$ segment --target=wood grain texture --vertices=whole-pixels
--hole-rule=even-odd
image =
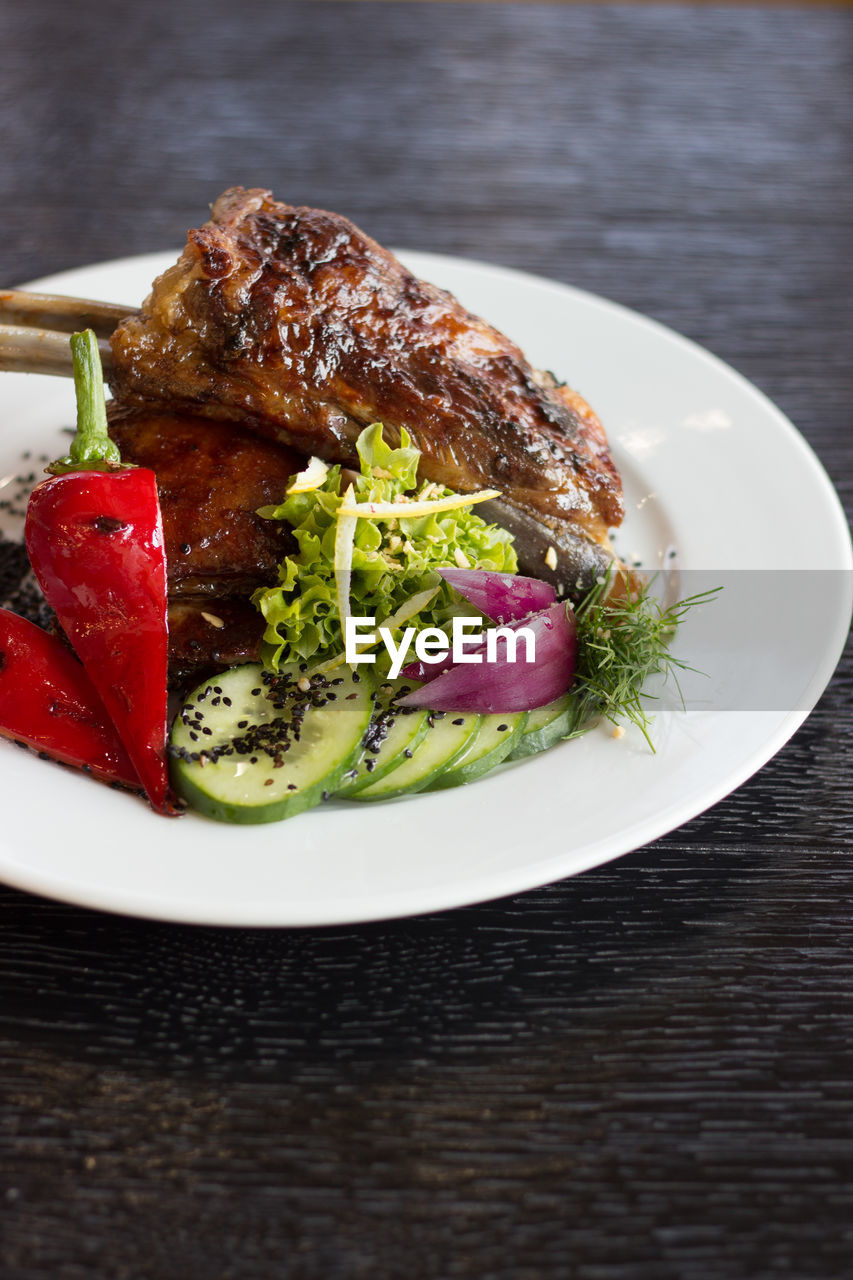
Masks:
[[[415,920],[345,929],[271,933],[174,927],[112,918],[0,889],[0,1271],[12,1280],[190,1277],[462,1277],[472,1280],[776,1280],[846,1280],[853,1270],[853,666],[849,647],[835,680],[801,732],[754,780],[681,830],[603,869],[511,900]],[[0,8],[0,108],[2,112],[0,282],[8,284],[85,262],[174,245],[227,184],[269,184],[282,199],[339,209],[383,242],[503,262],[591,289],[652,315],[708,346],[760,385],[801,426],[852,510],[850,312],[853,289],[853,15],[839,11],[622,6],[342,3],[140,5],[105,23],[101,5],[46,2]]]

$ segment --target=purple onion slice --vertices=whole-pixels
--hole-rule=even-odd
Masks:
[[[507,632],[529,627],[534,637],[535,661],[526,662],[526,642],[519,636],[515,661],[510,661],[510,648],[504,637],[497,636],[495,662],[485,662],[485,643],[472,650],[472,655],[481,655],[481,663],[458,664],[436,676],[426,686],[407,694],[399,704],[445,711],[467,711],[486,714],[531,710],[554,700],[567,691],[574,677],[577,649],[577,640],[574,616],[565,603],[556,603],[546,610],[506,627]]]
[[[488,619],[499,624],[507,624],[523,620],[546,609],[556,601],[556,592],[551,584],[534,578],[493,571],[444,568],[437,571],[463,598],[467,600]],[[415,661],[403,668],[402,676],[426,683],[430,682],[454,666],[452,656],[448,655],[431,663]]]
[[[556,601],[556,593],[552,584],[534,578],[494,571],[442,568],[437,571],[461,595],[492,621],[502,623],[518,620],[546,609]]]

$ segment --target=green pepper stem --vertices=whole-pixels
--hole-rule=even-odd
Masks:
[[[77,406],[77,430],[68,454],[51,465],[48,469],[53,475],[75,470],[109,470],[121,465],[121,457],[118,446],[109,438],[103,384],[103,373],[97,339],[93,329],[71,334],[70,342],[73,360],[73,372]]]

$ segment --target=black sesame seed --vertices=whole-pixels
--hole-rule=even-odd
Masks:
[[[505,723],[497,726],[497,731],[502,732],[507,730],[509,726]]]
[[[452,723],[454,725],[461,725],[465,722],[463,717],[460,717],[453,720]]]

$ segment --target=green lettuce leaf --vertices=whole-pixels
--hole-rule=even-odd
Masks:
[[[441,567],[468,567],[515,573],[517,560],[510,533],[486,522],[470,508],[465,507],[417,518],[378,521],[359,519],[355,530],[349,603],[353,615],[375,617],[379,625],[416,593],[434,585],[440,590],[412,622],[416,625],[448,628],[454,614],[471,616],[472,610],[435,571]],[[318,489],[288,495],[280,505],[260,509],[263,517],[288,522],[299,550],[280,563],[277,586],[258,589],[252,598],[265,619],[263,661],[275,671],[283,661],[323,660],[343,651],[343,638],[336,593],[334,555],[337,511],[341,504],[341,468],[334,466]],[[393,448],[384,440],[382,424],[376,423],[363,430],[357,443],[361,474],[354,483],[356,501],[390,502],[403,492],[424,500],[448,497],[454,491],[427,481],[416,488],[419,453],[403,429],[399,448]]]

